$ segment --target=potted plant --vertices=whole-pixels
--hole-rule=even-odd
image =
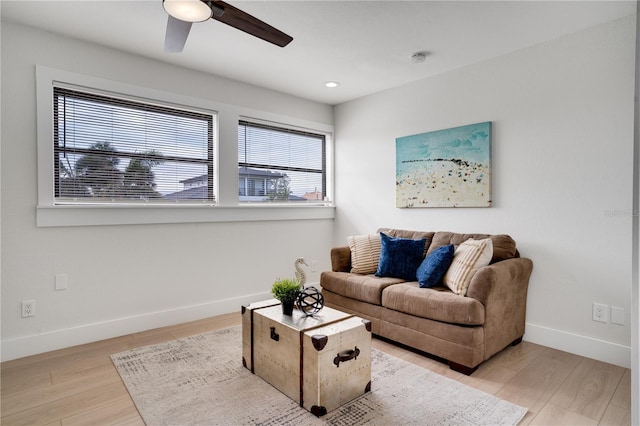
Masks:
[[[300,283],[297,279],[283,278],[285,279],[277,278],[273,284],[271,291],[273,297],[281,301],[284,315],[292,315],[293,308],[301,287]]]

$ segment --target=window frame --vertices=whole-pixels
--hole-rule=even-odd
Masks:
[[[54,201],[55,205],[102,204],[114,206],[152,202],[160,206],[178,203],[177,201],[151,199],[138,201],[121,198],[114,200],[109,200],[92,197],[65,197],[60,194],[59,171],[60,156],[67,152],[71,154],[90,154],[91,148],[62,147],[56,142],[60,140],[59,128],[61,119],[64,120],[64,114],[60,117],[59,102],[55,102],[58,96],[67,99],[95,102],[98,109],[103,105],[109,107],[126,108],[194,119],[207,123],[206,148],[207,158],[163,156],[169,161],[192,164],[201,164],[207,168],[207,199],[182,200],[178,202],[185,204],[216,204],[215,165],[215,150],[214,146],[216,138],[217,112],[176,105],[156,100],[141,99],[137,97],[100,92],[96,90],[89,90],[68,84],[54,83],[53,88],[54,110],[53,125],[53,136]],[[116,156],[120,159],[148,158],[147,155],[121,149]],[[129,145],[128,148],[137,148]]]
[[[322,145],[322,191],[324,195],[323,200],[291,201],[241,201],[238,199],[239,205],[261,204],[266,205],[277,204],[285,206],[289,206],[298,204],[307,205],[323,205],[332,204],[327,200],[330,200],[329,169],[330,162],[327,157],[330,150],[328,148],[331,138],[331,134],[327,132],[310,128],[300,127],[241,116],[238,121],[238,126],[245,125],[251,125],[260,128],[286,132],[289,131],[293,134],[308,135],[315,137],[319,136],[323,138]],[[262,168],[260,164],[244,163],[247,168],[251,167]],[[310,172],[304,168],[294,168],[293,171]],[[240,161],[238,161],[238,167],[240,167]]]
[[[263,205],[240,205],[238,201],[237,138],[237,124],[241,118],[256,117],[250,119],[274,123],[290,123],[294,127],[313,129],[327,134],[327,196],[331,200],[333,195],[333,172],[332,143],[333,125],[319,123],[282,115],[146,87],[69,72],[36,64],[37,152],[37,187],[36,227],[190,223],[334,219],[335,207],[331,201],[311,205],[291,205],[287,204]],[[56,204],[54,191],[53,114],[53,84],[67,84],[89,91],[93,90],[147,100],[155,100],[172,105],[217,113],[214,138],[214,169],[216,184],[215,204],[179,204],[175,205],[147,203],[143,204],[80,204],[74,205]],[[220,151],[221,140],[231,140],[233,144]],[[233,150],[234,162],[230,156]],[[226,157],[221,158],[222,150]]]

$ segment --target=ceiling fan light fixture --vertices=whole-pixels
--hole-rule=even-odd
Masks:
[[[179,20],[187,22],[200,22],[208,20],[212,15],[212,10],[209,5],[200,0],[163,0],[163,7],[168,14]]]

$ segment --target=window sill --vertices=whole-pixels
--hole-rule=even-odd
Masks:
[[[191,223],[224,222],[263,221],[331,219],[335,218],[335,207],[331,205],[307,205],[301,206],[279,205],[257,205],[227,207],[215,206],[196,206],[192,205],[166,206],[149,205],[135,206],[74,205],[37,206],[37,227],[46,227],[89,226],[110,225],[154,224]]]

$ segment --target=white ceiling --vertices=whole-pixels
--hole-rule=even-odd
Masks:
[[[183,52],[170,54],[162,51],[167,17],[160,0],[89,0],[77,1],[55,0],[1,0],[2,19],[14,21],[163,61],[333,105],[560,37],[564,35],[635,13],[636,1],[313,1],[226,1],[290,35],[295,39],[286,48],[280,48],[213,20],[194,24]],[[427,61],[413,65],[410,55],[418,51],[428,52]],[[341,83],[337,89],[327,89],[322,83],[334,79]]]

